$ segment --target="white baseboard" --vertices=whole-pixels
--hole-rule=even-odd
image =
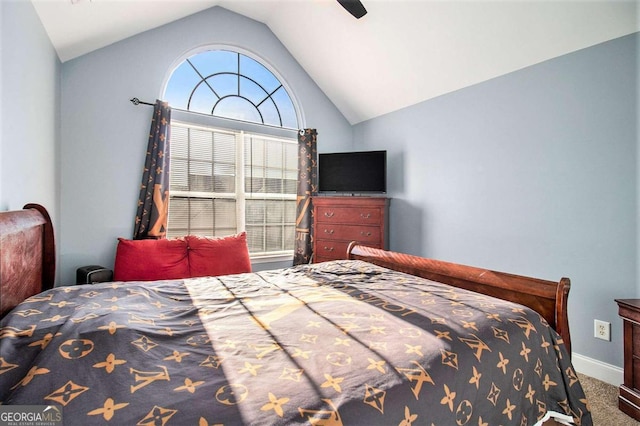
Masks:
[[[591,358],[576,353],[572,353],[572,363],[576,371],[578,372],[616,386],[616,387],[623,383],[623,369],[619,367]]]

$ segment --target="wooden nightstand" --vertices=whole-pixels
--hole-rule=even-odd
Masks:
[[[623,320],[624,352],[624,383],[620,385],[618,401],[619,409],[636,420],[640,420],[640,299],[616,299],[619,309],[619,314]]]

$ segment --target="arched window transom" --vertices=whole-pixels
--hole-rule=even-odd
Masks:
[[[278,127],[297,129],[298,123],[295,109],[291,98],[278,78],[261,63],[241,53],[225,50],[210,50],[193,55],[182,62],[173,72],[166,86],[165,99],[175,108],[226,118]]]

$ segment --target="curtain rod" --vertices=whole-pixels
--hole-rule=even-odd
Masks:
[[[140,101],[137,97],[133,97],[135,98],[130,99],[130,103],[131,101],[134,105],[138,105],[141,104],[153,106],[155,105],[154,103],[150,103],[142,101]]]

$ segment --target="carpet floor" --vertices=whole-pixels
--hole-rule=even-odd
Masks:
[[[618,389],[617,387],[596,379],[579,373],[578,375],[586,395],[593,420],[595,426],[635,426],[640,425],[640,423],[627,415],[618,409]]]

